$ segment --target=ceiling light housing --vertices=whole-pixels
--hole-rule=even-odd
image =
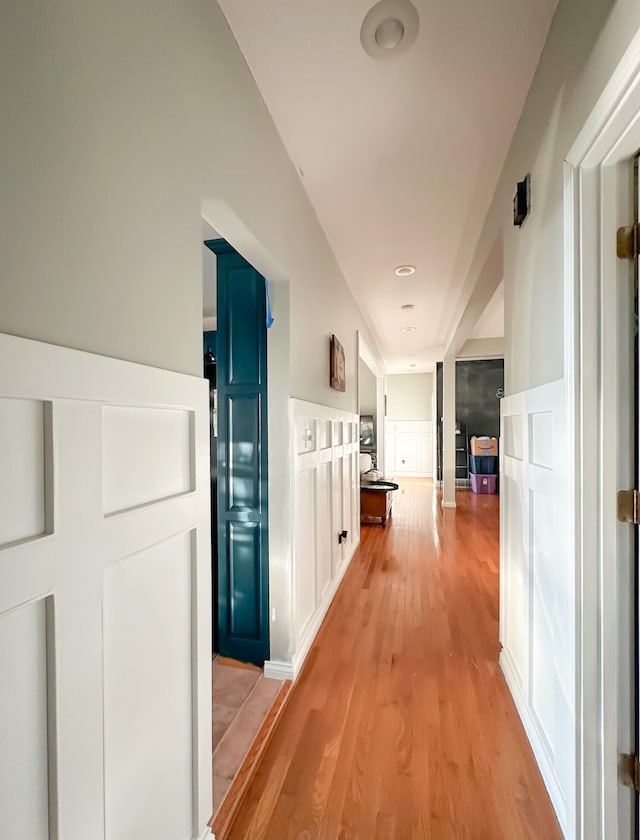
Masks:
[[[412,333],[416,331],[416,327],[414,326],[406,326],[402,328],[402,332],[405,333]]]
[[[385,49],[395,49],[401,42],[404,36],[404,26],[402,22],[396,18],[387,18],[377,26],[375,33],[375,40],[377,45]]]
[[[408,0],[381,0],[369,10],[362,23],[360,35],[362,45],[366,53],[371,57],[378,60],[386,60],[397,56],[405,52],[412,46],[416,39],[419,27],[419,15],[414,5]]]
[[[414,304],[405,304],[400,307],[402,311],[408,312],[412,311],[415,307]]]
[[[417,268],[413,265],[406,264],[404,265],[399,265],[393,269],[395,275],[401,277],[413,275]]]

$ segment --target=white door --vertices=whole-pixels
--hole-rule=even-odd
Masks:
[[[0,837],[14,840],[130,840],[147,836],[159,840],[184,840],[208,836],[207,822],[211,815],[210,576],[207,385],[203,380],[0,334],[0,702]]]

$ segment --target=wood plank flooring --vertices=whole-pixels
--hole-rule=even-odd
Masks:
[[[363,526],[361,543],[313,647],[278,728],[260,764],[229,836],[234,840],[424,840],[529,840],[553,840],[562,836],[498,663],[498,497],[458,492],[458,509],[442,511],[430,481],[403,480],[394,498],[393,515],[386,528]]]

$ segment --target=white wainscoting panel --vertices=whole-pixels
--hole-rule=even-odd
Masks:
[[[193,489],[192,461],[192,412],[163,409],[150,409],[135,407],[105,406],[103,410],[103,477],[104,511],[108,514],[184,493]]]
[[[509,650],[508,654],[513,675],[517,678],[519,687],[524,688],[527,676],[528,592],[528,559],[523,550],[524,538],[524,512],[527,506],[524,498],[526,491],[513,476],[501,472],[501,549],[502,559],[500,572],[503,591],[508,592],[508,599],[503,599],[500,612],[501,616],[501,638],[509,640]]]
[[[389,476],[431,476],[433,472],[433,425],[432,421],[386,421],[385,426],[385,473]]]
[[[211,768],[211,576],[208,382],[201,379],[0,334],[0,378],[0,749],[0,838],[122,840],[150,836],[157,840],[187,840],[206,836],[212,809]]]
[[[27,838],[35,840],[49,840],[49,780],[48,735],[49,719],[53,720],[53,710],[49,706],[49,690],[47,672],[47,632],[46,599],[39,599],[0,615],[0,667],[1,671],[0,708],[0,836],[8,838]]]
[[[293,612],[294,644],[290,661],[267,662],[264,673],[273,676],[295,678],[298,674],[360,538],[359,474],[358,469],[359,444],[358,439],[359,419],[357,415],[332,408],[292,399],[290,415],[293,428],[293,514],[294,518],[293,575]],[[340,543],[337,536],[344,530],[348,533],[346,539]]]
[[[575,732],[574,683],[572,561],[567,550],[569,529],[567,504],[568,488],[566,453],[566,396],[564,379],[505,398],[501,402],[502,443],[501,450],[501,562],[500,570],[501,664],[535,754],[561,826],[565,832],[573,806],[574,788],[572,758],[575,754]]]
[[[321,601],[325,596],[333,576],[334,571],[332,551],[333,546],[329,527],[320,527],[316,534],[316,591]],[[330,461],[324,461],[319,466],[316,473],[315,504],[317,523],[330,523],[332,512],[332,465]]]
[[[136,553],[110,566],[105,575],[103,615],[104,639],[105,750],[105,819],[107,840],[124,840],[132,836],[156,835],[162,830],[169,836],[189,838],[191,827],[192,778],[191,708],[192,702],[191,669],[192,645],[191,626],[192,534],[185,532]],[[155,803],[151,813],[149,803]]]
[[[294,521],[294,545],[304,545],[306,548],[305,557],[297,558],[298,562],[294,576],[294,628],[296,640],[302,636],[314,612],[317,600],[317,556],[316,523],[316,476],[312,470],[306,470],[299,475],[295,491],[305,503],[298,505]]]
[[[523,451],[524,431],[521,415],[506,415],[502,411],[501,448],[509,458],[521,461],[523,458]]]
[[[51,489],[47,486],[45,466],[46,459],[51,457],[47,418],[47,404],[40,400],[0,398],[0,468],[2,475],[0,482],[0,545],[41,535],[46,528],[47,494]]]

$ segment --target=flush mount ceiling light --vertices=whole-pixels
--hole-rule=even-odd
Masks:
[[[413,310],[415,308],[413,304],[405,304],[400,307],[402,311],[408,312]]]
[[[417,268],[413,265],[406,265],[399,265],[393,269],[395,275],[401,277],[408,276],[414,274]]]
[[[419,18],[417,10],[409,0],[381,0],[369,10],[362,23],[360,34],[362,46],[369,56],[375,59],[384,60],[394,57],[408,50],[416,40],[419,26]]]
[[[417,366],[417,364],[416,363],[412,363],[408,366],[411,368],[416,368]]]
[[[402,332],[405,333],[412,333],[416,331],[416,327],[414,326],[406,326],[402,328]]]

